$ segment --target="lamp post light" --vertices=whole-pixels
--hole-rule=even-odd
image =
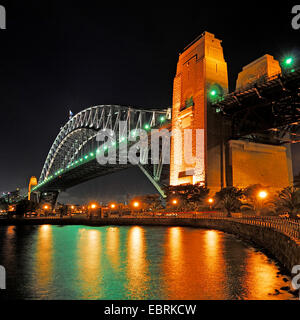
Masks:
[[[43,206],[43,207],[45,215],[46,217],[48,215],[48,211],[50,208],[50,206],[46,204]]]
[[[178,200],[177,199],[173,199],[172,202],[173,205],[177,205],[178,204]]]
[[[136,213],[137,211],[138,210],[140,206],[140,202],[139,201],[135,201],[132,203],[133,208],[132,215],[134,210]]]
[[[171,200],[171,205],[175,208],[177,208],[173,210],[178,210],[179,200],[175,198]]]
[[[260,216],[260,210],[261,212],[264,202],[264,200],[268,197],[268,193],[264,190],[260,190],[262,191],[259,191],[257,195],[259,200],[258,203],[259,201],[259,210],[258,212]]]
[[[116,205],[114,203],[110,205],[111,209],[115,209],[116,207]]]
[[[208,198],[208,200],[207,200],[209,204],[210,210],[212,209],[212,206],[214,202],[214,199],[212,198]]]
[[[94,213],[98,207],[99,206],[95,203],[91,203],[88,207],[89,211],[88,209],[88,214],[89,218],[93,218],[91,217],[95,214]]]
[[[268,195],[268,193],[266,191],[262,190],[258,193],[258,197],[262,200],[264,200]]]

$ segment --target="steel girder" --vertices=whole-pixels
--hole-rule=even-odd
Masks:
[[[291,72],[277,75],[267,79],[263,82],[255,84],[245,90],[233,92],[216,102],[212,103],[212,107],[231,123],[231,135],[228,139],[245,139],[253,141],[274,144],[295,143],[300,141],[298,132],[300,128],[300,68]]]
[[[94,155],[95,151],[103,142],[96,141],[96,136],[99,131],[109,129],[113,131],[117,140],[122,135],[127,136],[133,130],[144,129],[146,125],[150,128],[158,128],[168,123],[171,118],[171,109],[161,110],[149,110],[113,105],[102,105],[85,109],[71,118],[61,129],[50,149],[45,162],[39,179],[39,183],[34,189],[35,191],[60,190],[66,189],[87,180],[123,169],[128,168],[130,164],[126,165],[102,166],[96,162],[95,156],[85,161],[85,158],[92,154]],[[148,172],[155,182],[159,184],[160,174],[162,169],[155,166],[153,172]],[[126,122],[126,128],[124,129],[119,127],[120,121]],[[120,132],[121,128],[124,132]]]

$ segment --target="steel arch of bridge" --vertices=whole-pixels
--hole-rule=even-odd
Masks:
[[[129,134],[132,130],[145,129],[145,125],[149,129],[162,127],[168,123],[171,118],[171,109],[155,110],[140,109],[129,107],[114,105],[101,105],[88,108],[78,113],[69,120],[61,129],[50,149],[43,167],[38,184],[32,191],[63,190],[87,180],[113,172],[119,167],[122,168],[119,164],[114,165],[115,168],[102,166],[96,162],[96,151],[103,143],[96,140],[97,133],[102,130],[112,129],[119,144],[118,137],[123,136],[127,138]],[[139,165],[142,170],[160,192],[158,183],[162,169],[154,166],[152,174],[143,167]],[[126,132],[119,132],[120,128],[120,121],[125,121],[127,125]],[[123,166],[124,169],[129,166]],[[162,164],[157,165],[162,167]]]

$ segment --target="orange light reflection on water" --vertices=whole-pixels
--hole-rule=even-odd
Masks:
[[[107,229],[106,236],[106,253],[112,267],[116,270],[118,270],[120,266],[120,239],[119,241],[120,233],[120,229],[117,227],[110,227]]]
[[[91,229],[80,229],[80,236],[78,242],[77,252],[78,256],[78,279],[81,286],[80,291],[81,299],[89,299],[90,297],[97,298],[97,299],[101,298],[101,285],[102,281],[101,272],[101,253],[102,249],[101,242],[101,232],[97,230]]]
[[[131,227],[128,233],[127,252],[127,268],[128,288],[130,299],[140,299],[144,297],[147,289],[147,283],[149,280],[148,267],[148,263],[146,259],[146,245],[144,232],[144,228],[137,226]]]
[[[270,263],[267,257],[260,253],[250,254],[247,256],[246,269],[245,277],[243,285],[247,288],[249,288],[248,293],[247,299],[251,300],[260,299],[278,299],[277,295],[271,295],[276,292],[274,292],[274,287],[280,289],[280,283],[282,283],[282,280],[274,276],[277,271],[276,265],[274,263]],[[284,293],[282,291],[280,299],[282,299]]]
[[[36,252],[36,265],[37,275],[36,279],[38,288],[45,288],[45,291],[50,285],[53,280],[53,248],[52,229],[50,225],[43,225],[39,227],[38,234],[38,238]]]

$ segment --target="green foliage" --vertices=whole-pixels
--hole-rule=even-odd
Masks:
[[[217,201],[217,206],[218,206],[226,211],[228,217],[231,217],[231,213],[235,211],[240,210],[242,203],[243,191],[244,190],[233,187],[228,187],[222,189],[214,195]]]

